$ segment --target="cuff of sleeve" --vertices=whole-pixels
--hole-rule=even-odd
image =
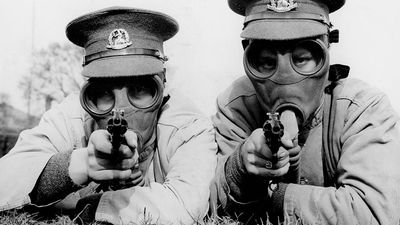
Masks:
[[[226,163],[225,169],[226,179],[229,185],[230,184],[232,183],[236,184],[240,184],[243,182],[245,175],[246,174],[245,169],[240,157],[240,150],[243,144],[243,143],[238,146],[234,152],[228,159]]]
[[[77,185],[73,182],[69,176],[68,171],[68,167],[70,160],[71,155],[71,151],[66,152],[61,152],[56,154],[51,157],[39,178],[34,188],[30,194],[31,200],[33,204],[41,205],[45,205],[63,198],[70,193],[79,189],[82,186]]]
[[[75,149],[71,154],[71,157],[69,166],[68,167],[68,173],[70,178],[75,184],[80,185],[84,185],[88,183],[89,179],[88,180],[87,164],[88,156],[87,149],[85,148]]]
[[[267,183],[257,177],[253,177],[248,175],[241,160],[240,153],[241,148],[243,143],[238,146],[234,152],[228,159],[225,166],[226,181],[229,186],[230,190],[230,195],[240,202],[247,202],[257,200],[262,200],[259,196],[267,196]]]
[[[276,215],[279,219],[283,221],[284,217],[284,197],[288,184],[284,183],[279,183],[278,189],[277,190],[273,192],[271,199],[272,199],[272,215]]]

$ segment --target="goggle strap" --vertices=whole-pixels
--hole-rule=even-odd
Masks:
[[[341,79],[347,78],[349,74],[350,68],[349,66],[340,64],[333,64],[335,65],[330,65],[329,71],[329,75],[328,80],[334,82],[335,82]]]
[[[339,41],[339,30],[336,29],[329,32],[329,43],[338,43]]]

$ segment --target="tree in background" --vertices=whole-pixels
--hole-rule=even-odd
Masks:
[[[10,94],[0,92],[0,135],[9,134],[15,134],[19,132],[24,129],[30,128],[37,124],[39,118],[34,116],[27,116],[27,114],[17,109],[10,105]],[[1,137],[0,137],[0,144],[2,139]],[[1,143],[0,145],[0,151],[1,149]]]
[[[14,145],[18,137],[18,133],[22,130],[29,127],[30,123],[37,123],[38,119],[34,117],[27,119],[26,114],[14,108],[10,104],[10,95],[6,93],[0,92],[0,157],[1,157],[8,152],[10,148]]]
[[[53,102],[61,102],[68,94],[79,91],[84,79],[81,77],[83,50],[71,44],[66,44],[52,43],[46,48],[34,51],[32,63],[29,75],[23,76],[19,83],[19,87],[23,90],[23,95],[27,102],[28,114],[32,114],[39,115],[50,108]]]
[[[7,106],[9,104],[10,100],[10,95],[6,93],[0,92],[0,128],[6,126],[6,119],[7,119],[9,114]]]
[[[9,104],[10,99],[10,95],[9,94],[0,92],[0,104]]]

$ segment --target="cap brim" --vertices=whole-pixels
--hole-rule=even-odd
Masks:
[[[241,34],[241,37],[247,39],[254,39],[277,40],[288,40],[304,38],[316,36],[328,33],[328,27],[319,22],[310,20],[298,20],[292,19],[288,20],[278,19],[273,20],[263,20],[253,21],[248,24],[245,28]]]
[[[162,61],[151,56],[146,56],[143,55],[139,56],[121,56],[99,59],[93,61],[84,67],[82,71],[82,75],[86,77],[116,77],[137,76],[155,74],[162,72],[164,68]]]

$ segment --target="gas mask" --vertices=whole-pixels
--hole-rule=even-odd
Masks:
[[[276,112],[281,113],[287,110],[294,112],[296,116],[298,125],[302,125],[310,118],[320,105],[324,88],[327,82],[327,76],[329,69],[329,58],[327,45],[327,41],[323,42],[325,35],[320,38],[285,41],[252,40],[245,49],[244,60],[244,67],[247,75],[255,88],[257,97],[262,107],[265,112]]]
[[[137,148],[139,155],[139,161],[143,158],[141,153],[148,152],[149,148],[154,149],[156,136],[155,129],[158,117],[158,113],[162,105],[163,100],[164,78],[164,73],[159,74],[133,77],[103,78],[90,78],[81,90],[81,104],[95,122],[91,130],[102,129],[106,129],[108,121],[112,118],[112,110],[124,111],[124,118],[127,122],[127,127],[138,135],[138,144]]]

